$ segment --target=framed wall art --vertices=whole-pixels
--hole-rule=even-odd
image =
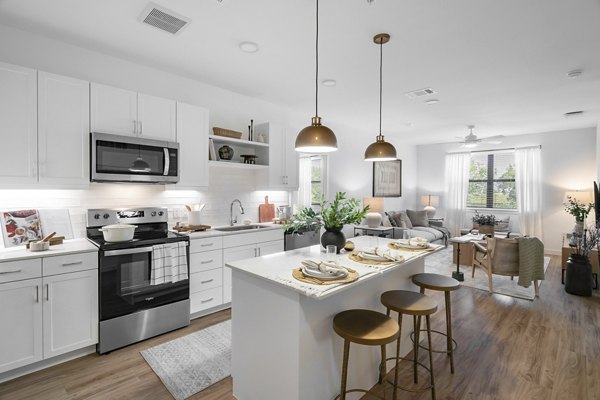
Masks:
[[[394,160],[390,161],[373,162],[373,197],[401,197],[402,193],[402,181],[401,177],[402,173],[402,160]]]

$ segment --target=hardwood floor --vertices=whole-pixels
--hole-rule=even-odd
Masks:
[[[561,283],[560,257],[556,256],[552,259],[540,291],[541,298],[532,302],[464,287],[452,294],[454,338],[460,343],[455,356],[456,373],[451,375],[447,357],[443,354],[434,354],[434,366],[437,394],[437,399],[488,400],[538,399],[543,400],[567,399],[587,400],[600,399],[600,294],[596,290],[592,298],[583,298],[566,294]],[[0,385],[0,399],[172,399],[170,395],[139,353],[143,349],[171,340],[230,318],[230,311],[224,311],[193,321],[189,327],[114,352],[106,356],[91,355],[22,377]],[[205,400],[232,399],[232,382],[229,378],[192,397]],[[432,318],[433,329],[444,330],[443,294],[427,292],[439,301],[440,309]],[[429,392],[417,394],[400,391],[398,399],[424,400],[432,398]],[[412,365],[401,363],[402,384],[412,383]],[[443,348],[443,339],[439,337],[434,339],[434,347]],[[421,351],[418,358],[428,366],[427,354]],[[378,385],[372,389],[372,393],[381,393],[382,387]],[[420,374],[420,382],[427,383],[427,374]],[[327,399],[302,399],[307,400],[331,400]],[[389,399],[392,390],[388,387]]]

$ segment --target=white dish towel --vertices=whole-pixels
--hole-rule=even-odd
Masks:
[[[167,244],[153,246],[153,262],[150,280],[150,285],[157,285],[165,283],[173,282],[173,283],[188,279],[187,242],[178,242]]]

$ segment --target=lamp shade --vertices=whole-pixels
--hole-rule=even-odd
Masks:
[[[397,159],[397,153],[395,147],[390,143],[385,141],[382,135],[378,135],[376,141],[368,146],[365,152],[364,157],[364,161],[391,161]]]
[[[425,206],[429,206],[438,207],[439,205],[439,196],[435,195],[422,195],[421,198],[421,205]]]
[[[384,199],[379,197],[365,197],[367,198],[363,198],[363,205],[364,207],[369,206],[369,212],[383,212],[384,210]]]
[[[321,117],[313,117],[311,125],[306,127],[300,131],[296,138],[295,145],[295,150],[299,152],[320,153],[332,152],[337,150],[337,139],[333,131],[329,128],[321,124]]]

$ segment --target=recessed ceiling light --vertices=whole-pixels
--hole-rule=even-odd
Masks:
[[[431,99],[426,101],[423,103],[430,105],[436,104],[440,102],[440,100],[438,99]]]
[[[257,43],[246,41],[239,43],[239,48],[243,51],[247,53],[254,53],[258,51],[259,49],[258,45],[256,44]]]
[[[334,86],[337,84],[336,80],[332,79],[326,79],[322,81],[322,85],[327,86],[329,87]]]
[[[582,75],[583,71],[579,69],[575,70],[573,70],[568,72],[567,75],[568,79],[574,79],[578,78]]]

